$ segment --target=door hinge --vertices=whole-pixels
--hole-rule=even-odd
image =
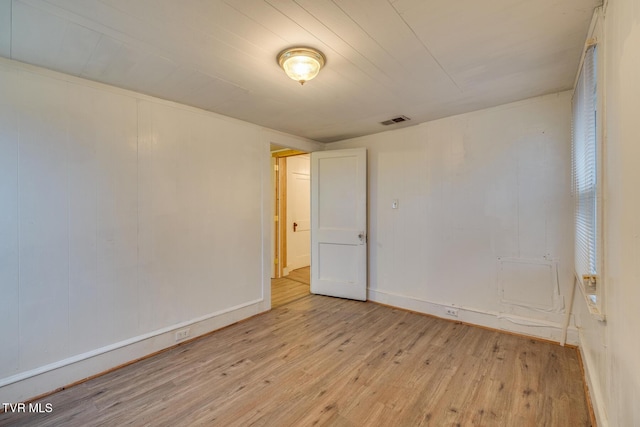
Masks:
[[[277,265],[279,262],[278,258],[275,258],[274,260],[274,264]]]
[[[597,284],[598,280],[598,276],[596,275],[583,275],[582,277],[585,288],[589,291],[595,291]]]
[[[274,171],[278,172],[279,170],[279,165],[275,164],[274,167]]]
[[[274,220],[276,223],[279,219],[279,218],[278,215],[274,216]]]

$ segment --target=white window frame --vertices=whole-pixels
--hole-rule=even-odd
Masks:
[[[577,75],[572,103],[572,193],[574,200],[574,213],[575,275],[591,314],[600,320],[604,320],[603,301],[604,297],[603,209],[602,197],[603,181],[602,165],[603,166],[604,117],[603,72],[603,46],[598,41],[601,31],[600,14],[597,10],[594,16]],[[592,81],[595,87],[590,87],[589,78],[593,72],[594,77]]]

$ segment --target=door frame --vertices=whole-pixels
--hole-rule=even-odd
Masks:
[[[271,145],[276,145],[281,147],[308,153],[316,151],[322,151],[326,148],[323,143],[317,142],[268,129],[262,128],[260,137],[263,148],[262,181],[262,239],[263,269],[261,310],[266,311],[271,310],[271,279],[273,268],[275,236],[274,217],[275,207],[273,195],[273,175],[271,151]]]
[[[287,148],[271,151],[271,158],[275,160],[271,165],[275,175],[272,181],[275,187],[274,197],[272,197],[273,206],[271,210],[273,219],[272,235],[273,237],[272,246],[274,251],[271,261],[273,278],[281,278],[284,274],[284,269],[287,264],[287,235],[288,231],[287,224],[287,158],[300,155],[311,154],[305,151]]]

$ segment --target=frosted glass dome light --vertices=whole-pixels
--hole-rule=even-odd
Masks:
[[[323,54],[315,49],[303,47],[296,47],[283,50],[278,56],[278,62],[288,76],[292,79],[297,81],[302,85],[306,82],[316,77],[320,70],[324,65],[326,60]]]

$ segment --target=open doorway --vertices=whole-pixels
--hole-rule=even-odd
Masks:
[[[290,149],[271,144],[271,150],[274,217],[273,226],[274,243],[273,247],[271,283],[271,306],[276,307],[308,295],[310,291],[310,264],[311,260],[310,227],[310,155],[302,151]]]

